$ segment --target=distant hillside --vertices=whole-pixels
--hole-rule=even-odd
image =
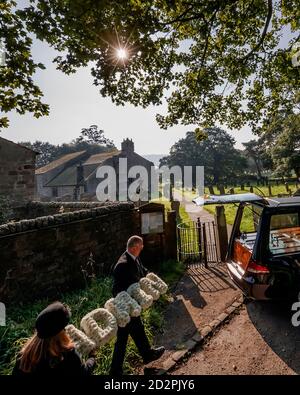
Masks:
[[[169,155],[167,154],[150,154],[148,155],[142,155],[144,158],[154,163],[154,164],[157,168],[159,165],[159,160],[163,157]]]

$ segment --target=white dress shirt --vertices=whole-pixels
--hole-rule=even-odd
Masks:
[[[138,257],[133,255],[134,254],[131,254],[127,249],[126,251],[131,257],[135,262]]]

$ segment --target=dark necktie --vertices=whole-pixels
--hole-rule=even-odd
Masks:
[[[138,269],[138,270],[140,277],[143,277],[144,275],[140,259],[139,257],[136,258],[136,262]]]

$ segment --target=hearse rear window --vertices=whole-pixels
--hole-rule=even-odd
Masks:
[[[280,254],[287,254],[300,252],[300,235],[299,212],[293,213],[277,214],[271,215],[270,229],[270,233],[269,246],[271,253],[275,255]]]

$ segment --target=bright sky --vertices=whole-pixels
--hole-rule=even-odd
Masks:
[[[33,56],[36,61],[41,62],[46,65],[46,70],[37,71],[34,80],[44,93],[44,101],[50,105],[50,115],[37,119],[30,114],[20,116],[14,112],[8,114],[10,121],[10,127],[0,134],[4,137],[16,142],[41,140],[56,144],[68,142],[79,136],[81,129],[95,124],[105,131],[105,136],[113,140],[118,148],[124,137],[132,138],[135,143],[135,151],[143,155],[148,154],[167,154],[171,146],[180,138],[184,137],[186,132],[192,129],[187,126],[178,126],[164,130],[160,129],[155,119],[155,114],[164,111],[164,107],[137,108],[131,105],[119,106],[114,105],[109,98],[102,98],[99,93],[97,87],[93,85],[89,68],[82,68],[75,74],[68,76],[56,70],[52,60],[57,54],[46,44],[35,39],[33,46]],[[253,138],[247,126],[240,131],[231,131],[225,128],[237,141],[236,148],[242,148],[241,143]]]

